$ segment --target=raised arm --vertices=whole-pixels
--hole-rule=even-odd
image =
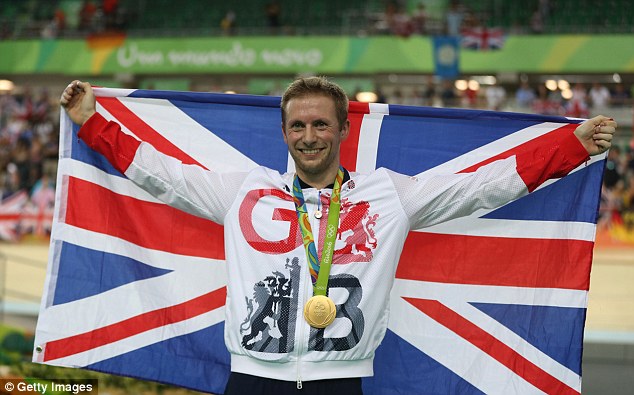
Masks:
[[[530,193],[547,180],[553,178],[559,178],[564,176],[591,156],[597,155],[606,152],[611,146],[617,124],[613,119],[600,115],[586,121],[579,125],[572,134],[561,139],[556,146],[542,146],[534,150],[521,153],[517,158],[517,171],[527,187]]]
[[[120,125],[114,122],[107,122],[101,115],[96,112],[96,98],[90,83],[75,80],[66,87],[61,96],[60,103],[66,111],[73,122],[82,126],[78,135],[89,147],[105,156],[112,165],[124,175],[133,161],[141,142],[133,137],[120,132]]]
[[[225,215],[235,198],[240,185],[247,173],[221,173],[206,170],[197,165],[187,165],[172,157],[159,152],[151,144],[138,140],[131,135],[122,132],[121,127],[117,122],[107,120],[96,111],[96,99],[91,85],[86,82],[74,81],[63,90],[60,102],[67,112],[72,121],[81,126],[78,135],[89,147],[103,155],[115,168],[144,190],[169,205],[192,214],[210,219],[216,222],[222,223]]]
[[[468,215],[479,209],[491,209],[507,203],[535,190],[548,179],[563,177],[594,155],[604,153],[610,148],[617,125],[613,119],[603,116],[597,116],[582,123],[572,132],[550,145],[542,145],[530,150],[521,151],[517,155],[490,163],[471,173],[450,174],[421,177],[419,181],[410,177],[392,174],[392,178],[399,192],[399,196],[413,229],[419,229],[455,218]]]

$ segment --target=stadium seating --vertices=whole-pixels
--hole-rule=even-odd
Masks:
[[[121,26],[131,35],[144,36],[216,35],[221,33],[220,22],[229,9],[236,13],[237,33],[244,35],[260,35],[269,33],[265,11],[266,0],[241,0],[239,4],[214,0],[155,0],[151,1],[119,0],[119,7],[126,22]],[[385,8],[386,0],[349,0],[344,2],[337,0],[314,0],[310,2],[301,2],[290,0],[277,0],[281,8],[281,20],[283,27],[275,34],[329,34],[352,34],[366,30],[373,16],[381,13]],[[549,2],[549,9],[544,12],[544,33],[634,33],[634,3],[630,0],[608,0],[598,3],[593,0],[559,0]],[[0,0],[0,21],[13,38],[37,37],[43,24],[52,19],[55,11],[58,7],[65,10],[69,27],[64,35],[71,36],[82,0]],[[501,26],[519,33],[529,33],[532,14],[539,8],[539,0],[527,0],[520,3],[496,0],[462,0],[461,4],[487,26]],[[100,0],[94,0],[94,4],[100,4]]]

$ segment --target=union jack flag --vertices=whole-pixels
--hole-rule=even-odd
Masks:
[[[478,50],[499,50],[504,46],[505,36],[502,28],[489,28],[482,26],[478,26],[480,27],[466,28],[461,31],[462,37],[462,47],[464,48]]]
[[[581,356],[587,297],[604,156],[594,157],[564,178],[547,182],[531,194],[506,205],[411,233],[403,249],[391,297],[391,315],[387,333],[375,356],[375,377],[364,379],[365,394],[418,393],[504,394],[581,393]],[[223,340],[226,277],[221,226],[168,207],[135,186],[77,138],[78,128],[62,113],[62,132],[55,216],[48,273],[36,332],[34,362],[77,367],[169,383],[204,391],[222,393],[229,373],[229,356]],[[465,172],[534,144],[548,144],[580,123],[576,119],[484,111],[350,103],[351,134],[342,147],[342,165],[351,171],[368,172],[380,166],[421,178],[436,173]],[[205,93],[102,89],[96,89],[99,113],[122,124],[124,132],[150,142],[162,152],[215,171],[244,170],[261,164],[285,173],[293,165],[281,136],[279,98]]]
[[[29,199],[28,193],[24,190],[20,190],[4,198],[0,203],[0,239],[8,241],[17,241],[19,238],[19,230],[20,220],[23,210]]]

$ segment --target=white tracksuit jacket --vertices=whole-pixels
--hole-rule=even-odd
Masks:
[[[389,295],[407,232],[471,213],[480,208],[493,208],[527,194],[548,178],[561,177],[588,159],[588,153],[572,133],[561,139],[558,145],[527,152],[492,163],[473,173],[445,175],[419,179],[380,169],[368,174],[351,173],[341,190],[342,205],[339,232],[329,282],[329,295],[337,306],[337,319],[326,329],[314,329],[307,324],[302,315],[303,305],[313,293],[291,191],[294,176],[259,167],[249,172],[222,174],[182,163],[121,132],[119,125],[96,114],[80,129],[80,137],[90,146],[105,155],[113,165],[139,186],[171,206],[224,225],[226,262],[228,279],[226,307],[225,342],[230,353],[232,371],[290,381],[372,376],[374,352],[384,337],[388,321]],[[327,207],[331,189],[304,188],[304,193],[318,252],[323,241],[322,232],[327,222]],[[324,213],[320,221],[313,216],[320,195]]]

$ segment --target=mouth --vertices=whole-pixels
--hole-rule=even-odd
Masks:
[[[306,155],[315,155],[322,151],[324,149],[299,149],[299,151]]]

